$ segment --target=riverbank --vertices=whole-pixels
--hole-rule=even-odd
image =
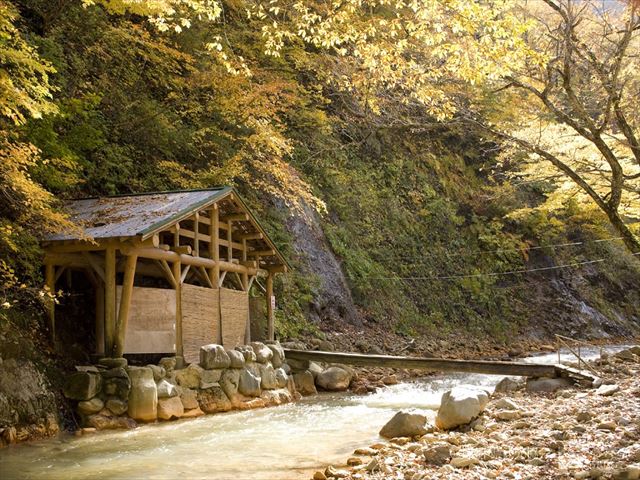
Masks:
[[[511,478],[562,479],[636,479],[640,477],[640,356],[627,351],[592,363],[603,376],[605,388],[585,390],[573,387],[550,393],[530,393],[521,387],[515,392],[494,394],[480,417],[470,425],[451,431],[434,430],[420,438],[399,438],[356,450],[356,454],[346,459],[347,467],[335,466],[316,473],[313,479],[340,478],[363,480],[395,478],[406,480]]]

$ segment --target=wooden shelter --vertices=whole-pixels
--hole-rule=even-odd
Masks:
[[[196,361],[201,344],[219,343],[231,348],[250,341],[249,291],[258,284],[265,292],[267,319],[266,339],[274,340],[274,314],[273,279],[275,274],[287,271],[287,263],[238,194],[230,187],[197,190],[151,193],[76,200],[67,204],[72,220],[81,227],[86,236],[63,234],[50,236],[42,243],[45,252],[46,284],[51,291],[56,291],[56,282],[64,271],[83,270],[95,290],[96,354],[116,357],[134,353],[172,353],[189,361]],[[50,314],[51,331],[55,338],[55,312],[52,306]],[[153,279],[154,288],[150,288],[144,279]]]

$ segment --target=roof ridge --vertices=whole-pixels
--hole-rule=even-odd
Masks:
[[[121,194],[107,195],[101,196],[101,195],[89,197],[73,198],[65,200],[67,201],[75,201],[114,198],[133,197],[160,194],[167,194],[184,193],[208,191],[218,191],[223,190],[226,188],[234,188],[230,185],[221,186],[193,189],[182,189],[172,190],[156,191]]]

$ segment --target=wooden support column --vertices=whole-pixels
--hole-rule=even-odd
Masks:
[[[274,318],[273,291],[273,273],[269,272],[269,273],[266,279],[266,289],[267,315],[267,338],[271,341],[275,340]]]
[[[121,294],[118,317],[116,342],[114,350],[114,357],[122,357],[124,352],[124,347],[130,307],[133,289],[137,259],[136,254],[127,256],[124,272],[124,276]]]
[[[51,295],[55,295],[55,283],[56,279],[55,270],[55,265],[52,263],[47,263],[45,267],[45,279],[46,285]],[[48,311],[49,317],[49,325],[51,337],[53,342],[55,343],[55,302],[52,297],[51,300]]]
[[[199,257],[199,250],[200,252],[199,243],[199,227],[200,217],[198,212],[196,212],[194,216],[194,256]]]
[[[105,353],[108,357],[113,355],[115,340],[116,314],[116,249],[113,247],[108,247],[105,252],[105,304],[104,308],[105,322],[104,330],[105,334]]]
[[[176,334],[175,338],[176,344],[176,357],[183,358],[183,342],[182,319],[181,290],[182,281],[181,261],[175,261],[172,266],[173,271],[173,275],[176,281],[175,295],[176,297],[176,313],[175,330]]]
[[[228,262],[232,262],[233,256],[232,235],[232,223],[234,223],[230,220],[228,221],[227,238],[227,245],[228,251],[227,258]]]
[[[105,290],[103,282],[98,281],[98,285],[95,291],[95,308],[96,312],[95,319],[96,345],[96,355],[105,356]]]
[[[215,288],[219,288],[220,268],[219,262],[220,260],[219,251],[219,209],[217,204],[214,204],[210,211],[210,229],[209,233],[210,237],[209,250],[209,258],[215,262],[215,266],[211,268],[209,274],[212,282]]]

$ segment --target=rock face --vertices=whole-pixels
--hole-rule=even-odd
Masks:
[[[351,374],[345,370],[339,367],[330,367],[319,374],[316,378],[316,384],[325,390],[334,391],[342,391],[348,389],[351,379]]]
[[[169,420],[173,418],[180,418],[184,413],[184,408],[182,403],[179,397],[175,396],[168,398],[163,398],[158,400],[157,413],[157,418],[164,420]]]
[[[128,371],[131,382],[131,389],[128,400],[128,415],[135,420],[142,421],[154,421],[157,417],[157,406],[158,402],[157,393],[157,388],[153,376],[152,370],[146,367],[129,367]]]
[[[223,369],[228,368],[231,364],[231,360],[228,354],[222,345],[212,344],[211,344],[200,347],[200,366],[205,369]]]
[[[222,389],[229,399],[233,400],[236,396],[238,392],[238,387],[240,376],[240,370],[234,369],[228,369],[223,372],[219,383]]]
[[[87,372],[77,372],[69,376],[64,386],[63,391],[65,396],[70,399],[84,401],[89,400],[98,394],[102,385],[102,377],[98,374]]]
[[[197,393],[195,390],[184,388],[180,395],[181,400],[185,409],[189,409],[187,410],[198,408],[199,404],[197,397]]]
[[[202,371],[200,383],[199,388],[204,389],[209,388],[218,384],[224,370],[220,369],[215,369],[211,370],[206,370]]]
[[[573,387],[573,383],[569,379],[563,378],[544,378],[528,378],[526,382],[526,390],[529,392],[539,392],[550,393],[561,389]]]
[[[398,412],[379,432],[381,436],[388,438],[421,436],[425,434],[429,431],[425,428],[427,418],[422,415],[403,412]]]
[[[261,393],[261,379],[248,370],[243,368],[240,372],[238,387],[238,391],[243,395],[251,397],[259,397]]]
[[[284,369],[283,368],[279,368],[275,370],[275,376],[278,388],[284,388],[286,387],[288,378],[286,373]]]
[[[128,406],[127,402],[118,398],[112,398],[107,400],[105,404],[106,408],[115,415],[122,415],[127,412]]]
[[[484,410],[489,398],[487,393],[483,391],[461,387],[456,387],[451,390],[444,393],[442,397],[441,404],[436,417],[436,427],[443,429],[451,429],[461,425],[468,424]]]
[[[304,371],[299,373],[295,373],[293,376],[295,387],[298,392],[303,395],[311,395],[317,393],[313,376],[309,371]]]

